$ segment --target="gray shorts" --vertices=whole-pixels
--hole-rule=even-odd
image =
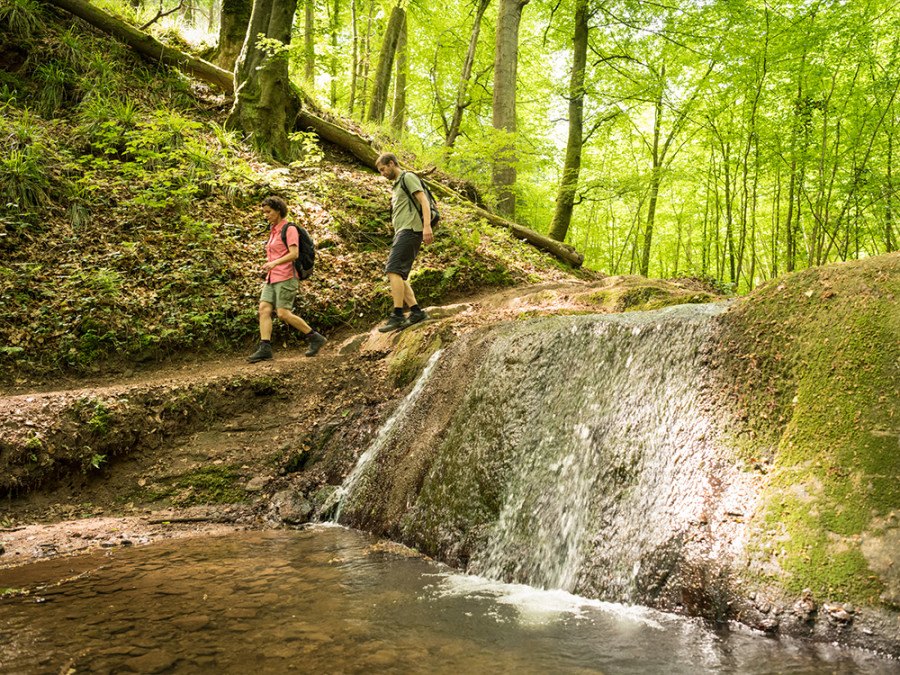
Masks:
[[[414,260],[421,246],[423,238],[423,233],[408,229],[404,229],[397,232],[394,236],[388,260],[384,272],[398,274],[403,280],[407,280]]]
[[[273,305],[276,309],[281,308],[292,309],[299,286],[299,282],[295,277],[294,278],[272,284],[267,283],[263,285],[260,297],[260,302],[266,302]]]

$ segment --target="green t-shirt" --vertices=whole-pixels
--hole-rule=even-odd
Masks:
[[[411,172],[403,172],[393,184],[392,197],[392,222],[395,233],[404,229],[408,229],[418,232],[422,232],[424,228],[422,220],[418,210],[407,195],[399,181],[405,181],[406,186],[415,201],[417,192],[423,192],[423,186],[418,176]]]

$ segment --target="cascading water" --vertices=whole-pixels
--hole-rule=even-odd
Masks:
[[[708,497],[715,489],[712,469],[717,460],[710,446],[711,422],[700,388],[704,344],[710,334],[711,318],[726,307],[720,304],[680,306],[652,312],[617,315],[558,317],[512,323],[496,330],[414,505],[402,525],[408,540],[431,553],[467,562],[469,571],[489,577],[617,599],[638,600],[662,586],[680,560],[687,528],[703,520]]]
[[[388,420],[380,427],[374,440],[358,459],[356,464],[335,494],[335,501],[333,521],[338,523],[346,503],[352,499],[355,490],[365,474],[368,467],[384,448],[393,435],[396,426],[415,404],[434,370],[442,350],[438,350],[430,358],[415,384],[407,395],[401,402]]]

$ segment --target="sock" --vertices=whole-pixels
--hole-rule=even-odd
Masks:
[[[400,316],[404,316],[404,312],[402,307],[395,307],[393,311],[394,315]]]
[[[260,342],[262,344],[270,345],[271,344],[270,340],[265,340],[261,339]]]
[[[411,306],[411,311],[416,313],[421,312],[420,306],[417,304],[412,307]]]
[[[303,337],[304,337],[304,339],[308,340],[317,335],[317,332],[314,330],[310,330],[310,332],[305,334]]]

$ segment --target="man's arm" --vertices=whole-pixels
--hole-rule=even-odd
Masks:
[[[431,211],[429,202],[424,192],[424,191],[415,191],[414,196],[420,203],[423,222],[423,241],[426,245],[432,243],[433,239],[433,233],[431,227]]]

